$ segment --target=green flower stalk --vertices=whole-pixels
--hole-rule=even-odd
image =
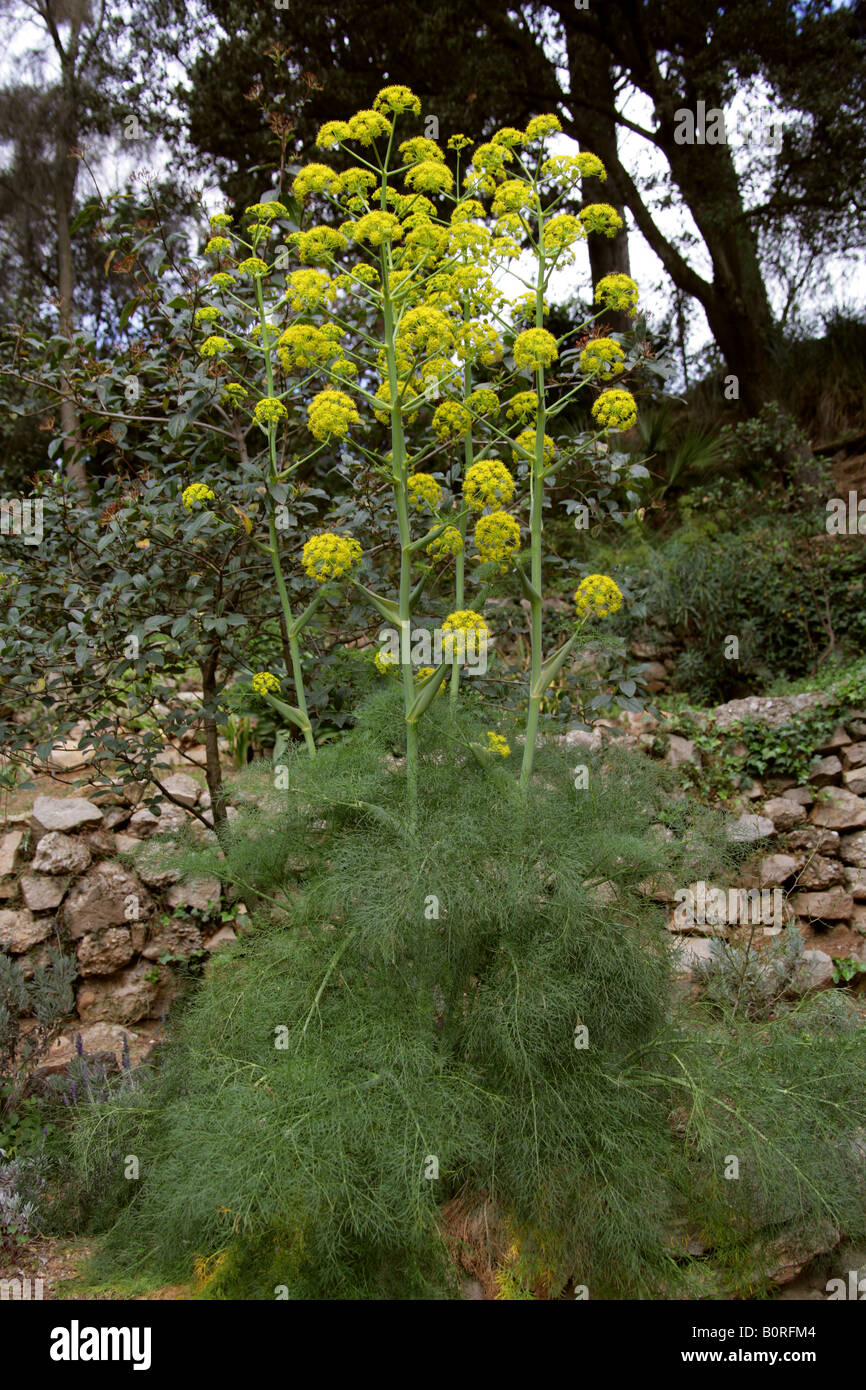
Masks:
[[[295,689],[296,713],[290,716],[301,730],[310,756],[316,756],[316,745],[308,714],[299,641],[299,633],[285,581],[280,554],[275,511],[272,506],[269,511],[267,549],[271,560],[288,638],[293,681]],[[260,276],[255,277],[256,300],[261,328],[261,343],[264,351],[267,397],[259,402],[254,412],[255,419],[267,432],[269,456],[268,481],[271,487],[276,485],[278,472],[276,446],[277,423],[286,415],[285,407],[275,396],[271,335],[268,327]],[[291,707],[281,706],[286,713]]]

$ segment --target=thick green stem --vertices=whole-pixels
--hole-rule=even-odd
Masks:
[[[455,611],[463,610],[465,600],[465,549],[468,517],[464,506],[459,517],[458,526],[462,542],[460,550],[456,557],[455,574]],[[458,662],[454,662],[451,675],[449,699],[452,719],[456,714],[460,679],[460,666]],[[464,440],[464,453],[463,482],[473,461],[473,444],[471,430]],[[472,389],[472,378],[471,369],[468,359],[464,369],[464,398],[468,399]],[[468,306],[464,306],[464,321],[468,321],[469,315]]]
[[[279,597],[289,637],[289,645],[297,708],[307,720],[307,727],[303,730],[306,746],[311,757],[316,755],[315,739],[310,727],[303,680],[303,670],[298,637],[294,629],[294,617],[284,578],[279,550],[279,543],[274,510],[269,515],[269,541],[268,548],[272,563]],[[256,291],[265,360],[267,391],[269,398],[274,396],[274,383],[270,341],[260,280],[256,280]],[[275,483],[277,476],[276,441],[276,426],[272,423],[268,429],[269,455],[269,483]]]
[[[536,424],[535,456],[530,476],[531,490],[530,544],[531,550],[531,582],[536,594],[530,599],[531,617],[531,662],[530,687],[524,749],[519,785],[525,790],[528,786],[533,769],[541,700],[544,692],[540,688],[543,659],[542,585],[542,520],[545,466],[544,455],[544,440],[546,419],[544,370],[540,368],[536,372],[537,417]],[[536,289],[536,327],[543,328],[545,269],[545,261],[543,249],[543,219],[539,214],[538,257],[538,275]]]
[[[400,653],[405,715],[409,715],[415,692],[411,656],[412,555],[407,486],[407,464],[395,348],[395,328],[394,311],[389,289],[390,258],[384,245],[381,257],[383,292],[384,333],[391,407],[392,476],[401,548],[399,597]],[[416,725],[406,721],[406,763],[409,832],[414,833],[417,823],[418,787],[418,750]]]

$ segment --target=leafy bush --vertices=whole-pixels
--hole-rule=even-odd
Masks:
[[[780,677],[793,677],[817,670],[830,652],[862,653],[866,648],[866,558],[857,537],[818,541],[799,525],[770,518],[732,532],[686,527],[650,555],[643,576],[631,576],[643,605],[660,627],[669,630],[680,650],[676,666],[676,684],[702,703],[713,703],[763,688]],[[726,642],[731,635],[738,639],[738,657],[726,657]]]

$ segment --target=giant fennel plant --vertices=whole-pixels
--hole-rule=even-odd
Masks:
[[[396,596],[376,587],[359,539],[336,528],[307,537],[298,560],[318,588],[306,610],[291,609],[274,527],[269,550],[290,636],[296,704],[289,705],[274,671],[256,672],[255,691],[304,732],[307,748],[287,748],[284,780],[262,765],[239,786],[240,813],[213,846],[188,854],[178,867],[215,873],[246,896],[255,929],[211,964],[151,1082],[97,1109],[77,1130],[84,1181],[104,1195],[105,1261],[115,1277],[197,1277],[206,1298],[458,1297],[461,1264],[502,1297],[662,1297],[754,1289],[785,1230],[804,1240],[862,1228],[865,1202],[854,1131],[865,1123],[863,1037],[838,998],[759,1024],[671,1014],[663,886],[723,867],[731,852],[712,817],[670,797],[663,770],[614,749],[588,759],[589,780],[574,778],[568,748],[537,739],[541,701],[589,622],[616,610],[623,598],[611,578],[593,574],[576,586],[574,633],[547,653],[542,625],[544,488],[559,460],[551,422],[588,380],[602,386],[592,410],[601,433],[634,423],[634,398],[613,383],[628,363],[617,338],[589,336],[572,379],[561,369],[551,400],[550,375],[567,355],[543,321],[550,276],[585,235],[613,231],[617,213],[601,204],[566,213],[560,205],[583,176],[604,173],[592,154],[552,154],[553,116],[499,132],[464,164],[467,141],[452,138],[453,167],[434,141],[396,133],[420,108],[407,88],[391,86],[348,122],[328,122],[318,140],[347,167],[316,163],[300,171],[292,190],[309,211],[282,251],[269,253],[281,204],[255,204],[240,232],[218,214],[208,252],[217,258],[201,350],[220,365],[226,397],[267,435],[269,481],[279,488],[297,470],[278,433],[300,411],[315,449],[346,441],[391,487],[400,559]],[[431,575],[453,560],[453,606],[441,621],[442,658],[417,672],[410,641],[377,657],[386,682],[362,709],[350,738],[315,750],[306,719],[298,637],[332,584],[351,584],[400,637],[410,632]],[[529,603],[531,660],[522,761],[461,694],[461,659],[490,640],[483,595],[505,569]],[[617,275],[595,287],[599,309],[636,307],[637,287]],[[368,448],[364,416],[387,426],[390,449]],[[186,490],[189,507],[218,506],[202,480]],[[712,1270],[688,1254],[689,1232],[715,1254]],[[231,328],[254,299],[257,319],[243,335]],[[405,765],[393,759],[395,721],[405,729]],[[122,1177],[127,1153],[141,1160],[136,1188]],[[503,289],[522,276],[526,293],[507,302]],[[252,340],[265,369],[247,371]],[[468,571],[469,540],[481,564]],[[732,1155],[743,1180],[728,1181]]]

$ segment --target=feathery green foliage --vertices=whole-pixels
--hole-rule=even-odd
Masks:
[[[250,799],[223,846],[187,861],[257,893],[254,932],[213,962],[151,1084],[96,1110],[78,1134],[86,1180],[112,1184],[118,1213],[102,1258],[108,1267],[187,1278],[198,1261],[207,1297],[271,1298],[284,1285],[292,1298],[455,1297],[457,1284],[441,1207],[457,1193],[475,1193],[501,1213],[517,1254],[517,1287],[541,1285],[555,1297],[572,1278],[601,1297],[655,1296],[684,1278],[666,1233],[685,1211],[740,1248],[771,1220],[838,1221],[847,1187],[815,1167],[844,1152],[845,1135],[865,1119],[862,1034],[845,1033],[806,1047],[796,1033],[686,1026],[670,1018],[667,947],[662,911],[647,892],[664,871],[688,882],[696,861],[720,867],[725,855],[715,820],[670,798],[657,768],[613,749],[591,764],[590,787],[578,791],[568,750],[544,746],[525,801],[504,769],[482,766],[468,746],[480,733],[434,709],[420,747],[422,810],[415,844],[404,830],[405,774],[390,754],[399,693],[384,692],[366,705],[353,738],[321,752],[314,765],[295,757],[285,793],[260,766],[249,773]],[[741,1154],[745,1180],[733,1184],[722,1177],[725,1155]],[[140,1157],[141,1183],[123,1180],[123,1154]],[[804,1079],[816,1063],[826,1074],[815,1102]],[[646,831],[657,820],[674,828],[672,841]],[[776,1155],[779,1134],[797,1156]],[[450,735],[453,755],[436,752]],[[821,1113],[821,1141],[810,1120]]]

